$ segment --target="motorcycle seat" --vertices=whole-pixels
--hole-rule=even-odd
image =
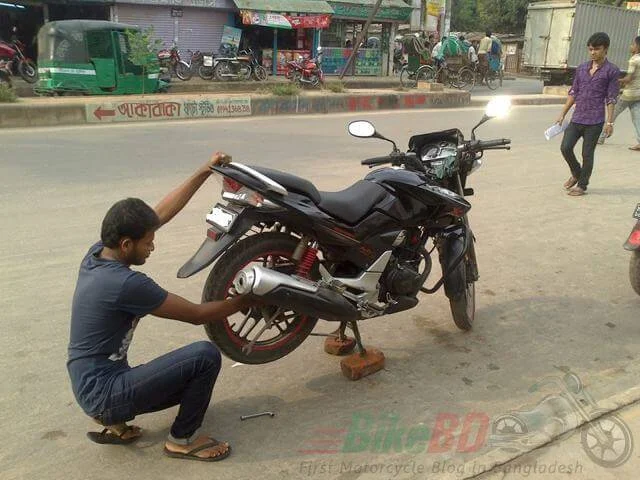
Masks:
[[[289,191],[306,196],[311,199],[317,205],[321,199],[320,194],[316,187],[309,181],[300,177],[283,172],[263,167],[252,166],[253,169],[259,172],[284,186]]]
[[[297,176],[268,168],[252,166],[252,168],[279,183],[291,192],[306,196],[324,212],[348,224],[353,225],[360,221],[381,200],[386,196],[386,190],[375,183],[361,180],[341,191],[335,192],[320,192],[310,181]]]
[[[385,189],[378,185],[368,181],[360,180],[346,189],[338,192],[320,192],[321,200],[317,207],[326,212],[352,226],[364,218],[373,208],[373,207],[385,197],[387,193]]]

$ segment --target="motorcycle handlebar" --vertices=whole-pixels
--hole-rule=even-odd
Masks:
[[[373,166],[379,165],[387,163],[391,163],[394,159],[390,156],[383,156],[379,157],[374,157],[360,161],[362,165]]]
[[[492,149],[504,149],[508,150],[511,148],[507,146],[511,144],[511,139],[501,138],[503,139],[497,139],[486,141],[477,140],[473,140],[466,142],[458,147],[459,151],[463,152],[467,151],[478,152],[483,150]]]
[[[478,143],[478,147],[476,148],[483,149],[502,146],[508,145],[512,142],[510,141],[512,140],[503,138],[504,139],[498,139],[486,141],[479,141]]]

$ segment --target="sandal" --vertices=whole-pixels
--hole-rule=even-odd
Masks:
[[[164,447],[164,454],[169,457],[199,461],[212,462],[220,461],[228,457],[231,453],[231,446],[227,445],[226,451],[213,457],[201,457],[196,454],[204,450],[223,444],[223,443],[212,438],[211,441],[204,444],[184,453],[182,452],[174,452]]]
[[[640,151],[640,144],[636,145],[632,147],[630,147],[627,149],[634,151]]]
[[[575,186],[578,182],[578,181],[575,177],[571,176],[564,184],[564,188],[567,190],[568,190]]]
[[[581,196],[586,195],[587,191],[579,187],[575,187],[570,190],[569,189],[568,195],[571,196]]]
[[[127,426],[121,433],[111,431],[108,427],[103,429],[101,432],[87,432],[87,437],[92,441],[99,444],[126,445],[130,444],[141,438],[140,427],[131,426]],[[125,434],[131,432],[135,432],[139,434],[125,438],[123,438]]]

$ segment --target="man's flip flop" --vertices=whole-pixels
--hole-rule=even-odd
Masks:
[[[127,426],[127,428],[119,435],[110,431],[107,427],[100,432],[87,432],[87,437],[92,441],[99,444],[126,445],[130,444],[140,439],[141,435],[138,435],[127,438],[122,438],[126,433],[137,430],[132,426]]]
[[[199,452],[219,445],[222,443],[214,439],[185,453],[179,452],[175,452],[168,450],[165,445],[164,452],[167,457],[208,462],[213,462],[220,461],[228,457],[231,452],[231,446],[228,446],[225,452],[214,457],[208,457],[206,458],[195,455]]]

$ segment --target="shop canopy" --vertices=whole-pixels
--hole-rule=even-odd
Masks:
[[[243,24],[248,25],[260,25],[275,28],[289,29],[296,28],[328,28],[333,10],[327,1],[318,0],[234,0],[235,4],[241,12]]]
[[[377,0],[328,0],[329,5],[333,8],[334,13],[334,17],[361,20],[366,20],[369,16],[373,7],[375,6]],[[378,22],[408,22],[413,9],[402,0],[383,0],[374,20]]]

